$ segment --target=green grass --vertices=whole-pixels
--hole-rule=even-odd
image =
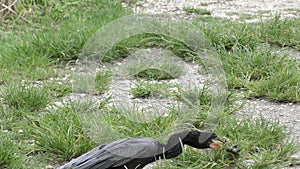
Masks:
[[[130,13],[128,10],[122,9],[120,1],[98,1],[94,2],[66,1],[49,2],[47,1],[28,1],[20,6],[19,13],[22,14],[34,9],[34,11],[25,17],[29,25],[21,19],[14,19],[8,22],[0,32],[5,32],[6,36],[1,36],[0,49],[0,55],[1,59],[0,68],[12,70],[12,73],[20,73],[25,72],[23,75],[30,72],[39,72],[48,71],[49,67],[55,64],[63,62],[72,62],[77,58],[81,48],[89,37],[104,24],[114,19]],[[45,73],[36,76],[35,79],[41,78]]]
[[[178,77],[184,73],[184,68],[180,65],[173,63],[165,63],[161,64],[161,63],[154,62],[148,61],[150,62],[130,64],[126,66],[125,71],[127,71],[129,76],[139,78],[146,80],[161,80],[174,79]]]
[[[53,102],[58,101],[72,92],[84,92],[85,88],[81,91],[71,90],[71,85],[69,81],[70,73],[65,67],[72,67],[79,55],[86,41],[103,25],[115,19],[133,13],[127,9],[123,9],[120,1],[81,1],[71,0],[59,1],[34,0],[21,3],[16,10],[18,15],[12,15],[9,20],[1,20],[0,35],[0,91],[1,95],[0,116],[0,168],[44,168],[48,165],[58,164],[80,155],[99,144],[123,137],[137,137],[142,136],[153,137],[165,141],[161,136],[166,135],[173,131],[172,127],[182,128],[181,123],[202,129],[208,117],[207,113],[211,108],[211,92],[208,88],[192,89],[183,89],[179,86],[168,84],[167,80],[162,83],[141,82],[131,89],[131,93],[137,97],[161,96],[166,97],[173,97],[187,106],[183,108],[176,107],[170,108],[168,115],[154,114],[152,120],[142,123],[135,119],[145,118],[143,112],[138,112],[138,107],[131,109],[126,107],[120,108],[110,105],[110,97],[99,104],[72,102],[53,107]],[[269,46],[288,47],[300,51],[300,43],[300,20],[296,18],[292,19],[281,19],[277,16],[265,22],[261,21],[256,23],[237,23],[226,19],[214,18],[210,16],[200,17],[193,20],[193,24],[201,30],[213,44],[223,63],[229,89],[248,91],[246,97],[261,97],[271,100],[287,102],[299,102],[299,63],[289,59],[289,56],[280,56],[275,52],[268,50]],[[224,151],[198,150],[187,148],[184,153],[177,158],[159,163],[160,168],[281,168],[285,165],[293,163],[289,156],[299,148],[293,143],[287,143],[286,139],[289,135],[277,121],[272,121],[262,118],[254,119],[246,118],[242,120],[233,114],[239,107],[233,103],[238,98],[233,94],[229,93],[225,107],[215,128],[216,133],[228,140],[228,146],[237,144],[241,151],[241,157],[234,157]],[[195,52],[185,43],[162,34],[146,33],[130,37],[121,41],[103,56],[103,61],[113,61],[127,57],[133,52],[140,49],[153,48],[160,48],[168,50],[185,61],[196,60]],[[146,63],[139,65],[132,65],[126,73],[135,78],[137,77],[149,80],[173,79],[185,73],[182,66],[175,63],[168,63],[156,65]],[[111,72],[100,72],[93,78],[81,76],[74,80],[89,89],[96,89],[101,94],[107,92],[107,84],[111,82]],[[210,15],[209,11],[191,8],[189,12]],[[28,144],[34,140],[34,145]],[[22,79],[26,84],[21,84]],[[89,83],[92,78],[93,82]]]
[[[14,147],[14,143],[9,139],[11,138],[8,133],[1,133],[0,136],[1,136],[0,147],[0,167],[10,166],[9,165],[16,162],[17,160],[16,154],[15,156],[16,151]]]
[[[101,71],[103,72],[99,72],[96,74],[95,81],[95,88],[96,92],[101,93],[103,93],[108,90],[108,85],[111,81],[112,80],[111,75],[112,77],[112,72],[108,71]]]
[[[289,156],[297,149],[293,143],[287,143],[286,140],[288,134],[280,124],[278,121],[271,121],[261,117],[256,119],[246,118],[241,121],[239,117],[225,115],[219,123],[216,132],[227,140],[227,147],[236,143],[239,147],[241,155],[239,157],[223,151],[201,150],[196,150],[191,148],[187,148],[182,155],[174,159],[157,163],[162,166],[156,168],[224,168],[229,167],[246,168],[250,166],[257,168],[261,167],[270,168],[279,168],[292,162]],[[102,127],[108,126],[114,132],[104,133],[102,132],[98,133],[98,137],[104,136],[102,135],[110,136],[110,140],[126,137],[136,137],[143,136],[156,138],[162,141],[166,141],[166,137],[162,137],[162,133],[167,133],[171,132],[170,125],[177,125],[184,121],[194,125],[199,124],[205,120],[205,116],[200,117],[202,111],[198,112],[197,118],[190,121],[189,118],[185,117],[187,112],[177,109],[171,109],[168,116],[157,116],[154,120],[144,123],[129,120],[124,113],[133,113],[129,116],[137,116],[136,112],[124,112],[125,110],[109,106],[105,106],[101,111],[102,112],[99,116],[97,120],[102,119],[96,122],[102,124]],[[253,161],[253,164],[246,164],[247,159]]]
[[[21,154],[18,154],[18,144],[16,144],[16,138],[18,138],[17,134],[15,134],[15,131],[19,130],[19,128],[21,125],[19,122],[20,115],[19,115],[15,112],[10,111],[3,106],[5,105],[0,105],[0,138],[1,136],[0,145],[0,168],[10,168],[15,165],[19,164],[21,162],[20,157],[21,159]]]
[[[110,111],[106,112],[104,115],[104,119],[105,123],[112,127],[122,135],[126,137],[130,136],[134,137],[143,136],[151,137],[155,137],[159,136],[162,132],[166,132],[169,128],[172,123],[177,117],[177,112],[175,111],[171,111],[169,115],[165,117],[163,116],[157,116],[154,121],[147,122],[145,123],[141,123],[134,121],[128,120],[124,114],[124,113],[135,116],[134,115],[135,112],[130,112],[114,108],[111,108]],[[120,121],[122,125],[117,124],[119,123]]]
[[[208,6],[209,4],[210,3],[204,2],[200,2],[200,6]]]
[[[300,100],[300,84],[299,67],[294,63],[296,62],[294,62],[290,63],[278,64],[277,71],[271,72],[269,77],[261,79],[261,80],[255,83],[250,83],[248,88],[251,90],[250,96],[255,97],[265,97],[271,100],[281,101],[286,102],[284,101],[299,102]]]
[[[37,111],[46,107],[53,99],[61,97],[68,95],[71,91],[71,87],[69,83],[54,80],[54,81],[46,83],[47,84],[30,84],[30,82],[24,82],[26,81],[12,83],[5,85],[5,87],[1,95],[4,99],[4,100],[9,106],[19,110],[22,110]]]
[[[139,49],[156,48],[168,49],[170,51],[175,55],[183,59],[183,60],[190,61],[195,59],[196,57],[194,51],[188,46],[181,41],[177,39],[175,39],[164,34],[148,33],[142,33],[144,34],[139,34],[123,39],[118,43],[109,51],[104,55],[102,60],[105,62],[109,62],[115,59],[120,58],[124,58],[128,57],[129,54]]]
[[[14,147],[18,147],[17,153],[20,154],[20,162],[8,168],[45,168],[48,163],[55,163],[57,156],[65,160],[78,155],[91,148],[87,137],[81,139],[81,134],[76,122],[73,123],[73,116],[61,110],[48,112],[46,116],[41,118],[41,112],[48,104],[54,100],[67,95],[71,92],[71,88],[70,83],[55,81],[56,82],[47,81],[51,78],[56,78],[71,72],[66,71],[57,71],[59,67],[72,66],[86,40],[105,23],[120,17],[132,13],[122,8],[120,1],[97,1],[93,2],[72,0],[68,1],[43,1],[27,1],[19,5],[16,11],[19,15],[12,15],[9,20],[1,21],[0,35],[0,58],[1,82],[8,85],[1,86],[1,96],[5,99],[0,103],[9,105],[1,115],[0,126],[1,130],[12,130],[14,136],[8,136],[7,140],[15,139],[10,145],[8,141],[4,143],[8,145],[4,150],[3,157],[8,150],[14,151]],[[35,132],[36,148],[28,147],[28,139]],[[33,116],[34,121],[40,123],[40,126],[28,126],[27,116]],[[36,80],[42,81],[43,85],[36,87],[32,87]],[[30,82],[23,87],[18,83],[21,79]],[[24,131],[22,134],[18,133],[19,128]],[[9,163],[9,157],[3,163]],[[34,155],[27,157],[26,153]],[[29,128],[32,129],[32,133],[28,132]],[[70,132],[68,136],[62,134],[68,134],[68,128]],[[37,111],[35,114],[29,111]],[[53,131],[47,130],[53,127]],[[71,123],[64,123],[69,120]],[[80,139],[84,141],[79,143]],[[59,130],[63,128],[67,130]],[[71,124],[75,125],[70,127]]]
[[[211,11],[205,9],[197,8],[189,7],[185,7],[184,6],[183,11],[186,11],[188,13],[192,13],[200,15],[211,15]],[[204,4],[203,6],[205,6]]]
[[[232,145],[232,143],[238,144],[241,156],[233,156],[232,154],[221,151],[201,150],[197,150],[190,148],[186,149],[184,154],[168,162],[162,162],[162,167],[155,167],[159,168],[209,168],[281,168],[288,163],[290,153],[294,151],[293,143],[285,143],[286,133],[279,124],[278,122],[272,122],[266,119],[260,118],[254,120],[248,119],[241,121],[235,118],[226,119],[227,120],[221,122],[220,126],[216,130],[217,132],[227,136],[228,146]],[[246,160],[254,162],[252,164],[247,164]]]
[[[148,67],[148,65],[138,65],[137,67],[133,68],[134,70],[133,70],[129,68],[129,72],[138,72],[133,76],[148,80],[159,80],[174,79],[179,76],[182,75],[183,71],[183,68],[178,65],[170,63],[165,63],[167,64],[160,65],[157,67],[156,67],[152,65]],[[136,68],[138,70],[135,70]],[[139,67],[140,66],[142,67]]]
[[[137,82],[136,86],[130,89],[130,93],[134,95],[135,97],[139,97],[144,98],[152,96],[157,96],[168,97],[176,95],[176,93],[178,93],[180,87],[178,86],[180,85],[171,84],[163,82],[161,83],[153,83],[142,81],[138,83]]]
[[[174,79],[177,78],[170,73],[169,72],[164,70],[165,69],[155,68],[150,68],[152,67],[148,68],[142,70],[135,75],[135,77],[137,77],[148,80],[161,80]]]
[[[203,31],[216,47],[220,47],[229,50],[235,47],[246,47],[255,48],[263,43],[268,43],[272,45],[277,45],[282,47],[287,46],[299,50],[300,38],[299,36],[293,36],[299,34],[300,23],[299,19],[280,19],[279,15],[276,16],[266,21],[261,21],[254,23],[237,23],[228,19],[214,18],[213,17],[201,18],[201,17],[194,19],[193,23]]]
[[[298,36],[294,36],[300,28],[299,19],[280,19],[280,15],[273,18],[265,22],[251,23],[252,24],[241,23],[237,24],[237,23],[224,19],[219,19],[209,18],[203,22],[199,21],[199,18],[193,22],[204,32],[213,43],[217,50],[222,60],[227,79],[227,82],[230,88],[246,90],[250,92],[250,97],[263,97],[272,100],[280,101],[299,102],[299,64],[295,61],[290,61],[288,54],[282,58],[274,51],[268,49],[270,45],[287,46],[292,48],[299,49],[299,44],[300,40]]]
[[[95,80],[96,76],[92,75],[80,74],[74,74],[73,77],[74,82],[72,86],[72,92],[86,92],[93,93],[97,92],[95,90],[96,85],[95,84],[96,81]]]
[[[90,74],[73,74],[73,81],[74,81],[72,85],[72,92],[86,92],[96,94],[102,94],[106,92],[109,88],[109,86],[107,86],[111,83],[113,74],[114,73],[110,70],[102,70],[94,74],[93,72],[90,76]]]
[[[299,29],[300,27],[300,23],[299,19],[280,19],[280,16],[278,15],[264,24],[261,24],[260,28],[261,36],[260,34],[261,37],[264,41],[274,45],[277,45],[281,47],[291,47],[300,50],[300,36],[293,36],[295,35],[299,35],[300,31]]]
[[[17,109],[21,109],[32,111],[36,111],[42,108],[46,107],[47,104],[50,103],[50,99],[49,92],[41,87],[29,85],[22,86],[20,85],[13,84],[11,85],[6,87],[3,97],[9,106],[10,106]]]
[[[79,119],[75,113],[79,113],[76,108],[71,102],[71,104],[49,110],[42,118],[29,118],[30,122],[29,127],[31,137],[36,141],[36,151],[47,152],[66,160],[76,157],[91,149],[93,145],[91,140],[84,132]]]
[[[48,82],[44,84],[42,88],[47,91],[49,91],[49,96],[50,94],[51,98],[56,99],[66,96],[72,92],[72,88],[70,83],[69,80],[61,79],[55,79],[52,81]]]
[[[267,49],[261,48],[256,49],[242,48],[235,48],[229,52],[222,52],[221,55],[225,72],[227,72],[227,80],[229,87],[234,88],[247,90],[251,93],[250,97],[265,97],[271,100],[296,102],[299,101],[299,81],[300,83],[299,74],[299,66],[296,61],[291,60],[287,59],[287,55],[281,56]]]

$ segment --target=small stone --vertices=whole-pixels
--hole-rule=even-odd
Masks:
[[[243,162],[245,162],[247,166],[252,166],[253,165],[255,161],[253,160],[246,160]]]
[[[177,87],[173,87],[169,89],[171,92],[179,92],[179,89]]]
[[[299,159],[300,157],[300,151],[297,152],[290,157],[295,158]]]
[[[45,169],[55,169],[53,166],[49,165],[45,167],[47,168]]]
[[[35,140],[30,140],[29,139],[28,144],[33,145],[35,144]]]
[[[60,107],[61,106],[64,104],[60,101],[57,101],[53,103],[55,104],[55,105]]]
[[[82,98],[87,96],[88,95],[84,93],[80,93],[78,96]]]

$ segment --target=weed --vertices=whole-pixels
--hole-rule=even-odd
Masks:
[[[60,80],[55,80],[51,82],[45,82],[47,83],[43,84],[43,88],[48,91],[49,91],[49,96],[50,94],[51,98],[57,98],[66,96],[71,93],[72,89],[72,88],[68,81]]]
[[[179,95],[177,95],[177,98],[181,101],[187,104],[188,105],[193,106],[210,106],[211,104],[212,94],[209,88],[208,88],[204,86],[203,88],[189,87],[187,89],[183,89],[179,91]],[[207,108],[209,107],[205,107]]]
[[[128,75],[132,77],[136,77],[141,78],[147,80],[161,80],[174,79],[178,77],[183,74],[184,70],[184,68],[180,65],[173,63],[160,63],[148,61],[147,63],[146,61],[144,62],[132,64],[128,64],[125,69],[127,69],[124,71],[128,72]]]
[[[280,19],[279,14],[273,18],[267,21],[262,21],[255,23],[239,23],[226,19],[214,18],[197,18],[192,22],[201,29],[207,36],[216,47],[220,47],[229,50],[233,47],[245,47],[256,48],[263,43],[268,43],[277,45],[282,46],[288,46],[299,50],[299,36],[293,36],[299,34],[300,26],[299,19]],[[202,22],[203,19],[205,19],[205,22]]]
[[[130,110],[114,108],[110,108],[109,111],[105,111],[102,117],[106,125],[110,126],[111,128],[121,134],[121,135],[118,136],[126,137],[130,136],[131,137],[136,137],[140,136],[151,137],[155,138],[162,135],[160,134],[162,133],[166,133],[170,130],[170,126],[177,118],[179,112],[174,109],[174,111],[171,110],[169,114],[166,116],[157,114],[155,115],[151,115],[153,119],[149,121],[143,122],[132,120],[132,118],[140,119],[141,117],[145,118],[143,116],[143,112],[138,112],[140,113],[135,112],[135,108],[134,110]],[[125,117],[130,117],[130,120],[129,118]]]
[[[206,2],[202,2],[201,1],[200,6],[208,6],[210,4]]]
[[[163,82],[161,83],[153,83],[141,81],[133,88],[130,89],[130,93],[134,95],[136,97],[141,97],[143,98],[151,96],[160,96],[160,95],[164,97],[174,96],[179,89],[179,85],[176,85]]]
[[[183,11],[186,11],[188,13],[192,13],[200,15],[211,15],[211,11],[205,9],[197,8],[189,7],[185,7],[184,6]]]
[[[251,90],[250,97],[266,97],[271,100],[296,102],[300,101],[300,84],[299,69],[293,60],[282,64],[278,64],[277,71],[271,72],[270,73],[269,77],[261,79],[261,80],[256,83],[250,83],[248,87]]]
[[[70,103],[70,104],[65,106],[54,109],[48,111],[43,118],[29,118],[30,122],[29,127],[32,138],[36,141],[36,146],[38,151],[41,151],[51,153],[61,158],[66,159],[70,159],[78,156],[91,149],[93,145],[91,140],[89,138],[84,132],[80,122],[76,113],[77,113],[74,104]]]
[[[15,147],[12,141],[11,141],[8,133],[0,133],[1,140],[0,141],[0,168],[5,168],[7,166],[11,164],[16,163],[17,160]]]
[[[110,71],[101,71],[96,74],[95,81],[95,88],[96,92],[103,93],[107,90],[108,90],[108,86],[112,79],[112,72]]]
[[[36,111],[40,109],[45,107],[49,103],[51,99],[48,91],[41,87],[30,85],[21,86],[23,85],[10,84],[12,85],[6,86],[6,88],[3,97],[8,104],[9,105],[17,109],[23,109],[32,111]]]
[[[228,85],[232,88],[247,89],[251,92],[251,97],[266,97],[272,100],[286,101],[290,101],[294,102],[299,100],[299,74],[298,76],[299,69],[296,62],[290,61],[286,59],[287,55],[282,57],[278,56],[276,53],[266,49],[260,49],[260,48],[252,50],[247,48],[235,48],[229,52],[222,52],[221,55],[225,72],[226,72]]]
[[[119,58],[125,58],[131,53],[138,49],[154,48],[158,48],[167,49],[179,57],[186,61],[195,59],[195,53],[192,49],[182,42],[178,40],[163,34],[147,33],[142,33],[144,34],[139,34],[123,40],[117,44],[109,51],[103,56],[103,60],[104,62],[108,62],[114,59]]]
[[[269,20],[266,22],[262,22],[258,24],[260,27],[260,38],[264,40],[266,42],[277,45],[282,47],[287,46],[292,47],[296,49],[300,49],[300,37],[298,36],[293,36],[295,35],[299,35],[300,31],[299,32],[300,25],[300,21],[297,19],[281,19],[279,15],[276,15],[273,19]]]

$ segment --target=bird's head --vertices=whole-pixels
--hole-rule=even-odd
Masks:
[[[220,149],[221,147],[220,145],[216,143],[218,141],[224,144],[225,142],[213,132],[207,131],[191,130],[193,131],[189,131],[185,137],[182,139],[183,143],[191,146],[195,148],[203,149],[208,148],[216,149]]]

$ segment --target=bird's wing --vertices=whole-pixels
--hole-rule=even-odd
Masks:
[[[71,161],[58,169],[65,169],[69,168],[76,169],[100,169],[98,168],[104,169],[114,167],[118,167],[122,166],[131,161],[135,158],[140,158],[151,157],[159,153],[159,146],[160,143],[152,139],[148,138],[129,138],[125,139],[114,141],[105,145],[101,145],[97,147],[77,158]]]
[[[100,150],[107,145],[101,145],[97,147],[84,154],[80,156],[75,159],[73,159],[69,162],[58,168],[56,169],[64,169],[75,168],[80,165],[85,163],[90,160],[93,156],[97,156],[98,153],[99,155],[103,152],[99,151]]]
[[[95,158],[103,157],[103,161],[104,159],[105,161],[104,157],[106,157],[105,154],[107,153],[104,148],[105,147],[107,146],[110,147],[114,145],[123,144],[121,143],[125,141],[128,139],[121,139],[123,140],[119,140],[111,142],[107,144],[103,144],[98,146],[91,150],[80,156],[75,159],[74,159],[62,166],[57,169],[66,169],[73,168],[71,169],[81,168],[80,166],[86,165],[86,164],[91,162]],[[99,161],[101,161],[100,158]],[[87,167],[86,169],[88,169]]]
[[[112,148],[110,152],[116,156],[113,160],[112,158],[113,163],[112,167],[117,167],[122,166],[131,161],[135,159],[153,157],[161,153],[162,153],[164,145],[153,139],[149,138],[135,138],[129,140],[118,146]]]

